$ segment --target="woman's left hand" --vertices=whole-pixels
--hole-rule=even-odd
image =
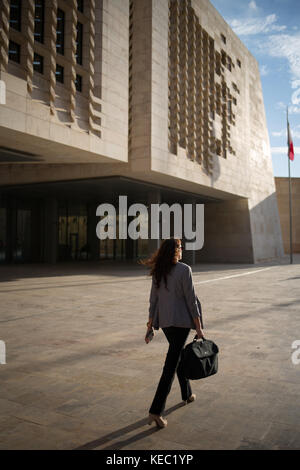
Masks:
[[[149,326],[146,333],[145,340],[145,341],[147,345],[152,339],[154,334],[153,329],[151,326],[149,329]],[[150,333],[150,337],[149,335]]]
[[[150,320],[148,321],[146,327],[147,325],[147,330],[145,338],[145,342],[148,344],[151,340],[151,339],[153,339],[148,336],[151,329],[151,331],[153,331],[152,324],[152,319],[148,319]]]

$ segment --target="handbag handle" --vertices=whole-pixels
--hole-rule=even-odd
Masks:
[[[196,334],[193,340],[194,341],[196,341],[198,338],[199,340],[198,335]],[[199,338],[203,341],[206,341],[206,338],[202,337],[203,338]]]

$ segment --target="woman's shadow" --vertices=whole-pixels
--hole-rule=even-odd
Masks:
[[[119,438],[144,426],[148,423],[147,417],[143,419],[138,421],[118,430],[101,437],[93,441],[87,443],[79,447],[73,450],[92,450],[104,445],[115,439]],[[148,430],[140,432],[129,438],[118,441],[113,444],[109,444],[105,447],[101,447],[101,450],[118,450],[128,445],[138,441],[155,433],[161,429],[157,427],[153,427]],[[165,411],[164,415],[165,417],[186,404],[183,401]]]

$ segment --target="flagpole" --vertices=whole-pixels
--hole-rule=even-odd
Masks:
[[[288,165],[289,185],[289,208],[290,228],[290,264],[293,264],[293,258],[292,239],[292,203],[291,188],[291,184],[290,165],[290,160],[289,149],[288,152]],[[288,126],[289,128],[288,115],[288,106],[287,108],[287,120]]]

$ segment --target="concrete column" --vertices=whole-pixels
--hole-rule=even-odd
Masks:
[[[41,223],[40,219],[41,217],[41,210],[39,202],[40,201],[36,201],[32,204],[31,215],[31,261],[38,262],[42,261],[41,260]]]
[[[7,205],[7,221],[6,244],[6,262],[13,262],[13,253],[15,249],[16,245],[17,229],[17,203],[15,199],[10,199]]]
[[[160,246],[161,242],[161,224],[159,220],[158,222],[159,239],[151,239],[151,204],[161,204],[161,194],[160,190],[153,190],[148,193],[148,197],[147,201],[148,205],[148,254],[150,255],[156,251]]]
[[[133,240],[128,236],[126,240],[125,241],[125,254],[126,260],[132,260],[134,256],[134,240]],[[134,218],[134,216],[128,216],[127,219],[127,227],[128,227],[130,223]],[[130,205],[129,203],[128,205]]]
[[[53,198],[45,200],[45,223],[44,227],[45,231],[45,235],[44,240],[45,240],[44,251],[44,258],[45,262],[53,264],[57,262],[58,252],[58,207],[57,200]]]
[[[96,211],[98,204],[94,203],[91,203],[88,208],[88,213],[87,236],[87,242],[89,249],[89,259],[94,260],[98,260],[99,258],[100,247],[100,243],[98,238],[96,234],[96,226],[98,222],[98,218],[96,216]]]

